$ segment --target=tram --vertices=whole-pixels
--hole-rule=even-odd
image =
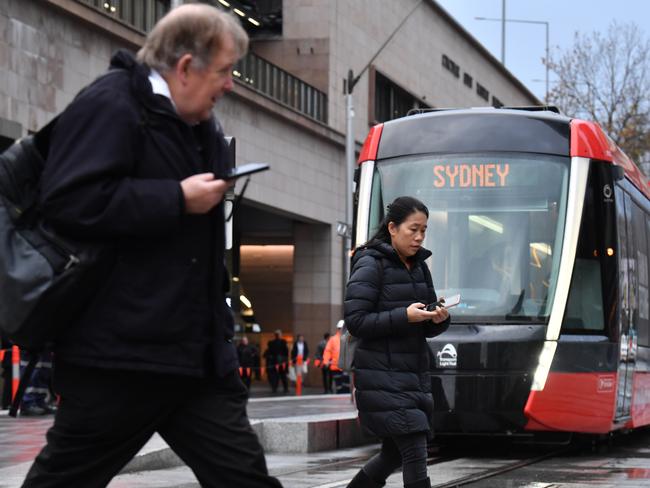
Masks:
[[[431,384],[435,407],[436,434],[529,434],[539,432],[604,434],[650,424],[650,323],[649,318],[650,188],[648,180],[596,123],[565,117],[552,107],[490,108],[429,111],[373,126],[363,146],[356,174],[354,244],[366,242],[383,219],[385,206],[398,196],[411,195],[425,202],[430,212],[425,247],[434,252],[429,263],[438,296],[461,295],[461,304],[451,309],[452,324],[446,333],[429,340],[432,359]]]

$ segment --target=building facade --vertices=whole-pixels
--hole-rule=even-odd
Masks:
[[[250,53],[235,69],[235,89],[217,104],[216,113],[227,133],[236,137],[237,162],[266,161],[273,170],[253,176],[233,217],[233,247],[228,260],[233,274],[232,306],[241,313],[241,330],[255,335],[263,350],[269,333],[278,328],[287,334],[303,333],[313,349],[320,338],[341,318],[344,281],[344,242],[337,232],[337,222],[345,221],[345,139],[346,117],[344,84],[350,70],[359,78],[353,91],[354,109],[353,130],[357,151],[372,124],[405,115],[410,108],[429,108],[539,104],[536,98],[433,0],[227,0],[208,1],[239,16],[252,37]],[[67,105],[79,90],[107,68],[111,54],[118,48],[137,49],[148,30],[177,0],[0,0],[0,148],[39,128]]]

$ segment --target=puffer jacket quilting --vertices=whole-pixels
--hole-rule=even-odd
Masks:
[[[429,353],[426,338],[435,336],[445,331],[449,325],[450,319],[441,324],[425,323],[408,323],[406,309],[413,302],[430,303],[437,299],[429,274],[423,270],[424,260],[432,254],[427,249],[420,249],[414,257],[414,264],[410,270],[402,263],[394,249],[388,243],[358,250],[353,259],[351,275],[347,287],[345,301],[345,322],[351,334],[361,339],[355,352],[355,395],[362,425],[379,437],[389,437],[430,430],[433,407],[429,381]],[[382,276],[377,265],[377,259],[381,262]]]

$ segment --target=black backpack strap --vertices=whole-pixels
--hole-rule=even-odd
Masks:
[[[425,261],[424,260],[420,262],[421,266],[424,274],[425,280],[428,286],[428,287],[433,288],[433,283],[431,274],[429,269]]]
[[[374,259],[375,260],[379,275],[378,290],[379,288],[379,295],[378,299],[381,298],[381,291],[383,287],[383,264],[382,259],[384,258],[379,257]],[[378,305],[377,303],[377,307],[378,309]],[[379,299],[378,302],[379,304]]]
[[[432,276],[428,267],[425,261],[421,261],[421,267],[422,267],[426,282],[430,287],[433,287]]]
[[[47,158],[49,152],[50,140],[52,131],[58,120],[60,115],[57,115],[51,120],[43,127],[34,134],[34,144],[36,148],[41,155],[44,161]]]

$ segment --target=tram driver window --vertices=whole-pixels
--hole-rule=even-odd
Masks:
[[[600,265],[599,260],[576,258],[565,318],[563,326],[567,329],[574,329],[602,331],[604,327]]]
[[[595,177],[593,171],[590,175],[586,193],[581,226],[569,294],[563,324],[563,332],[569,332],[573,330],[582,332],[587,331],[604,331],[605,326],[602,287],[600,246],[599,237],[599,227],[601,220],[597,214],[598,210],[595,205],[598,193],[595,188],[600,187],[593,181]]]

